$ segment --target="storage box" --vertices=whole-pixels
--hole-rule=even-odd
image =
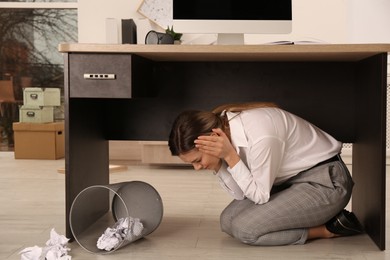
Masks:
[[[64,157],[65,153],[64,142],[65,144],[64,131],[64,122],[56,122],[52,123],[13,123],[14,137],[14,145],[15,159],[59,159]]]
[[[23,92],[23,97],[24,105],[28,107],[41,106],[61,106],[60,89],[58,88],[25,88]]]
[[[29,123],[46,123],[53,122],[54,120],[54,107],[39,107],[22,105],[20,109],[19,114],[19,120],[20,122]]]

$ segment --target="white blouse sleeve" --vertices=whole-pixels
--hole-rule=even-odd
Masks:
[[[231,174],[227,171],[227,166],[225,162],[224,161],[220,169],[216,174],[219,180],[219,182],[223,189],[229,193],[234,199],[239,200],[243,200],[245,197],[242,190],[241,189],[233,178]]]
[[[274,137],[267,137],[262,139],[255,144],[252,145],[248,151],[247,156],[248,166],[241,160],[232,168],[227,168],[238,185],[243,192],[244,196],[251,200],[257,204],[262,204],[268,202],[270,197],[270,192],[280,167],[285,146],[284,142]],[[249,164],[251,170],[248,169]]]

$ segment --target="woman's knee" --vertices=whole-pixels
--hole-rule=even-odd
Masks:
[[[249,244],[250,244],[257,240],[257,238],[250,227],[246,227],[245,223],[241,218],[237,216],[233,216],[229,211],[225,209],[221,214],[220,216],[220,220],[221,230],[226,233],[244,243]]]
[[[221,214],[220,217],[220,222],[221,230],[226,233],[230,235],[232,235],[231,230],[231,224],[232,216],[228,209],[229,208],[225,208]]]
[[[220,216],[220,220],[221,230],[231,235],[232,235],[232,223],[233,219],[237,218],[237,216],[241,215],[244,210],[250,205],[254,203],[247,200],[233,200],[222,212]]]
[[[230,231],[232,236],[241,242],[249,245],[254,244],[263,233],[261,230],[256,229],[256,233],[254,227],[249,226],[239,218],[238,218],[231,220]]]

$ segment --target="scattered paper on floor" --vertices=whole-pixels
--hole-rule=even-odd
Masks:
[[[69,239],[64,236],[57,233],[53,227],[50,233],[50,239],[46,242],[46,246],[42,248],[37,246],[28,247],[19,252],[21,256],[21,260],[71,260],[71,256],[67,252],[71,250],[67,246]]]

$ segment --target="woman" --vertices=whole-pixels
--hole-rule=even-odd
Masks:
[[[222,186],[234,199],[223,211],[220,218],[222,230],[244,243],[252,245],[278,245],[303,244],[308,240],[318,238],[329,238],[346,235],[362,234],[362,228],[353,213],[343,210],[350,200],[353,184],[349,171],[339,156],[342,144],[329,135],[308,122],[269,103],[245,103],[247,104],[226,105],[216,108],[213,112],[197,111],[187,111],[180,114],[174,122],[169,139],[169,146],[172,154],[180,157],[184,162],[191,163],[196,170],[206,169],[214,171]]]

